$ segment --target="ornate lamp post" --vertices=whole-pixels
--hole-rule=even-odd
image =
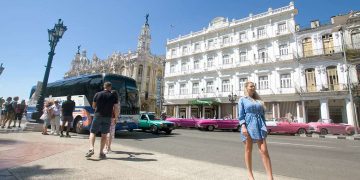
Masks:
[[[1,63],[0,68],[0,76],[5,68],[3,67],[3,63]]]
[[[231,102],[232,106],[232,118],[234,118],[234,106],[237,99],[237,95],[235,93],[234,95],[232,91],[231,94],[228,95],[229,101]]]
[[[53,29],[48,29],[49,41],[50,48],[50,52],[47,54],[49,55],[45,73],[39,98],[37,102],[37,110],[41,115],[41,112],[43,108],[45,95],[46,95],[46,91],[49,75],[53,58],[54,54],[55,55],[54,51],[57,44],[62,37],[64,33],[67,29],[67,27],[63,25],[63,23],[61,19],[59,19],[57,24],[55,24]]]

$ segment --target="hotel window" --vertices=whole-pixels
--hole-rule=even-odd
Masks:
[[[246,60],[246,52],[240,52],[240,62],[245,62]]]
[[[188,53],[188,49],[187,46],[184,46],[182,49],[183,54],[187,54]]]
[[[213,65],[213,58],[211,57],[210,56],[207,60],[207,67],[212,67]]]
[[[268,85],[268,76],[259,76],[259,87],[260,91],[262,89],[268,89],[269,88]]]
[[[170,73],[174,73],[175,71],[175,64],[171,64],[170,69]]]
[[[182,95],[186,95],[187,93],[187,89],[186,84],[180,84],[180,94]]]
[[[200,49],[200,44],[199,43],[195,43],[195,51],[199,51]]]
[[[267,34],[266,33],[264,26],[263,28],[258,28],[257,31],[258,38],[263,37]]]
[[[213,81],[208,81],[206,84],[206,91],[207,93],[211,93],[214,92],[213,87]]]
[[[143,71],[143,65],[140,65],[138,71],[138,77],[142,77]]]
[[[230,92],[230,80],[223,80],[222,83],[222,91],[225,92]]]
[[[182,62],[181,66],[181,70],[182,72],[187,71],[187,62]]]
[[[286,23],[281,23],[279,24],[278,25],[278,31],[279,33],[284,32],[287,30]]]
[[[210,48],[214,46],[214,40],[210,39],[212,40],[208,40],[208,47]]]
[[[246,34],[247,33],[243,32],[242,33],[241,32],[239,36],[240,42],[242,42],[246,40]]]
[[[199,60],[194,60],[194,70],[196,70],[200,68],[199,65]]]
[[[192,94],[199,94],[199,83],[193,83],[192,90]]]
[[[168,90],[168,95],[174,95],[174,85],[169,85]]]
[[[287,44],[283,44],[279,46],[279,52],[280,56],[288,55],[288,45]]]
[[[171,51],[171,55],[174,56],[176,56],[176,49],[172,49]]]
[[[281,74],[280,78],[281,84],[281,88],[291,88],[291,75],[289,74]]]
[[[229,55],[223,55],[223,64],[232,64],[231,57],[230,59]]]
[[[246,78],[240,78],[239,81],[239,90],[242,91],[243,91],[245,87],[244,87],[246,82],[249,80]]]
[[[228,36],[224,36],[223,39],[223,44],[225,45],[229,43],[230,41],[229,42],[229,37]]]

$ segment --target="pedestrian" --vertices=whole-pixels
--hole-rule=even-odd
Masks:
[[[103,152],[106,140],[107,133],[109,133],[111,121],[112,114],[114,105],[118,102],[118,97],[111,93],[112,85],[110,82],[105,82],[104,85],[104,90],[95,94],[92,105],[95,110],[94,118],[91,125],[90,132],[89,140],[90,142],[90,148],[88,152],[86,153],[85,157],[91,157],[94,153],[94,146],[96,135],[100,130],[101,136],[101,141],[100,145],[99,158],[102,159],[106,158],[106,156]]]
[[[0,127],[2,125],[3,117],[3,106],[5,102],[6,101],[2,98],[4,97],[0,97]]]
[[[60,135],[60,117],[61,105],[60,107],[59,102],[60,101],[56,100],[55,99],[54,104],[52,107],[53,111],[53,117],[50,122],[51,122],[51,133],[49,134],[55,135],[53,134],[58,135]]]
[[[8,97],[6,100],[6,102],[4,104],[4,117],[2,122],[2,126],[0,127],[5,128],[7,122],[9,121],[9,123],[7,127],[9,129],[11,129],[10,124],[12,120],[13,119],[15,114],[15,110],[12,103],[12,97]]]
[[[107,138],[105,147],[104,152],[105,154],[113,152],[112,151],[111,147],[112,139],[115,138],[116,128],[116,123],[118,119],[120,114],[120,109],[121,111],[119,96],[116,90],[112,90],[111,93],[118,97],[118,100],[116,104],[114,104],[113,109],[112,116],[111,120],[110,131],[107,135]]]
[[[63,133],[65,125],[66,124],[67,124],[66,135],[66,137],[71,137],[69,133],[70,127],[73,120],[73,112],[75,109],[75,103],[72,99],[71,101],[71,95],[67,95],[67,100],[62,103],[61,108],[62,119],[61,132],[60,137],[64,137]]]
[[[18,128],[20,128],[21,120],[23,116],[25,111],[26,111],[27,106],[26,105],[25,100],[22,100],[21,103],[17,103],[15,110],[15,118],[13,127],[16,127],[16,121],[20,122],[18,124]]]
[[[10,109],[12,110],[11,117],[12,118],[8,119],[9,123],[8,124],[8,129],[11,129],[11,124],[13,120],[16,122],[16,116],[15,118],[16,114],[16,110],[15,112],[18,103],[19,97],[17,96],[16,95],[13,99],[13,101],[11,103],[12,108]],[[15,127],[14,125],[13,127]]]
[[[42,134],[45,135],[50,135],[47,132],[47,128],[50,123],[50,120],[53,115],[53,110],[52,108],[53,102],[49,100],[46,100],[44,103],[43,113],[41,117],[39,118],[44,121],[43,126]]]
[[[253,82],[245,82],[244,93],[245,97],[240,98],[238,103],[239,111],[239,122],[241,127],[241,131],[240,136],[245,145],[245,163],[247,168],[248,174],[248,179],[253,180],[254,178],[252,170],[252,151],[253,143],[257,143],[259,151],[261,155],[263,164],[264,166],[269,180],[273,179],[272,169],[270,157],[268,151],[266,140],[267,133],[267,129],[265,123],[265,116],[264,118],[265,108],[264,103],[256,91],[255,86]]]

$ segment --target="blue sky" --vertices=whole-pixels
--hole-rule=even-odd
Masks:
[[[159,55],[165,54],[166,39],[176,37],[180,34],[187,34],[191,31],[197,31],[207,26],[212,19],[218,16],[228,17],[230,19],[242,19],[251,13],[255,14],[267,11],[268,7],[278,8],[289,4],[290,0],[223,0],[219,1],[211,0],[78,0],[64,0],[60,1],[48,0],[0,0],[0,63],[4,63],[5,70],[0,77],[0,97],[18,96],[22,99],[27,99],[31,88],[38,80],[42,82],[48,57],[49,47],[47,29],[51,29],[60,17],[68,28],[63,37],[57,45],[50,75],[49,82],[61,79],[70,66],[71,61],[76,53],[78,45],[87,50],[87,54],[90,59],[95,53],[99,58],[104,59],[115,51],[124,52],[136,49],[137,40],[141,27],[145,21],[145,14],[150,13],[149,21],[152,38],[151,48],[153,53]],[[311,20],[318,19],[323,23],[329,22],[332,15],[344,14],[352,10],[360,10],[360,1],[354,0],[295,0],[295,6],[299,11],[295,21],[303,27],[309,27]],[[175,26],[170,29],[170,25]]]

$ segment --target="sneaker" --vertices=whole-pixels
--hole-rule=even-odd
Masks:
[[[105,159],[106,157],[107,156],[103,153],[100,153],[99,155],[99,159]]]
[[[89,150],[86,154],[85,157],[90,157],[94,154],[94,150],[93,149]]]
[[[66,136],[67,138],[71,138],[71,137],[68,133]]]
[[[64,137],[63,133],[62,135],[61,133],[60,137]]]
[[[12,129],[9,125],[7,128],[8,129]]]

